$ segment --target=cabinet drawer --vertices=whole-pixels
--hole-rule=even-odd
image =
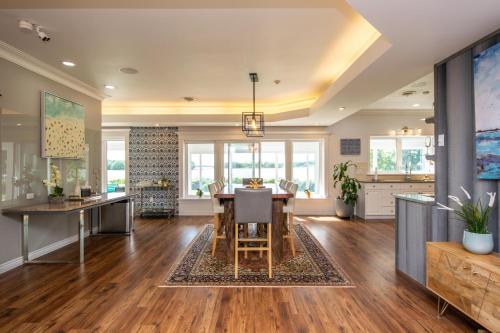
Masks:
[[[390,183],[382,183],[384,184],[378,183],[370,183],[366,184],[366,189],[385,190],[395,189],[399,189],[401,185],[402,184]]]
[[[483,302],[481,310],[479,316],[478,321],[482,323],[489,328],[500,328],[500,275],[498,274],[492,273],[490,278]]]

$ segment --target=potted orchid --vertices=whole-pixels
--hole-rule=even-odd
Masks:
[[[475,202],[473,201],[471,196],[465,188],[461,187],[467,198],[467,201],[463,202],[456,196],[449,195],[448,197],[458,205],[457,209],[452,208],[439,203],[437,203],[439,209],[453,212],[461,220],[465,222],[466,226],[463,237],[463,247],[470,252],[477,254],[489,254],[493,249],[494,245],[493,240],[493,236],[488,230],[489,218],[496,199],[496,192],[489,192],[485,193],[489,196],[489,204],[485,207],[480,199]]]
[[[61,181],[61,174],[59,169],[56,165],[52,164],[50,166],[50,179],[41,181],[47,188],[49,192],[49,204],[60,204],[64,202],[64,196],[63,189],[60,185]]]

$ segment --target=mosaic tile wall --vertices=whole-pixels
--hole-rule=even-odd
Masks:
[[[129,173],[131,190],[136,194],[140,191],[134,188],[138,182],[145,181],[151,181],[155,183],[164,177],[168,179],[173,186],[170,191],[166,191],[144,190],[144,208],[150,208],[157,209],[161,208],[174,209],[177,216],[178,212],[178,205],[179,189],[178,185],[179,173],[179,161],[178,128],[174,127],[133,127],[130,129],[129,146]],[[142,208],[139,198],[136,201],[136,209]]]

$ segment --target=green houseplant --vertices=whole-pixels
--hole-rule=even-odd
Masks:
[[[334,165],[333,177],[335,189],[340,182],[340,187],[341,191],[340,195],[336,198],[336,212],[337,216],[342,218],[351,217],[354,213],[354,208],[357,201],[358,195],[358,191],[361,187],[360,182],[356,178],[352,177],[348,174],[349,169],[357,166],[351,160],[339,163]]]
[[[468,191],[462,186],[461,189],[468,199],[463,202],[456,196],[449,195],[448,198],[458,205],[456,209],[437,203],[439,209],[453,212],[457,217],[465,223],[465,228],[463,236],[463,247],[470,252],[477,254],[488,254],[494,249],[493,235],[488,230],[489,219],[493,208],[495,204],[496,192],[487,192],[489,199],[489,203],[485,206],[480,199],[474,202]]]

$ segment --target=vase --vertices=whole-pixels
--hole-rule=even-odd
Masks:
[[[487,254],[491,253],[494,247],[493,239],[493,235],[490,233],[486,234],[482,234],[474,233],[464,230],[463,239],[463,245],[466,250],[472,253],[477,254]]]
[[[337,198],[336,201],[336,208],[335,206],[336,211],[336,215],[341,218],[350,218],[354,213],[354,205],[348,204],[347,204],[342,200],[344,199]]]
[[[49,204],[63,204],[64,202],[64,196],[49,196],[48,199]]]

